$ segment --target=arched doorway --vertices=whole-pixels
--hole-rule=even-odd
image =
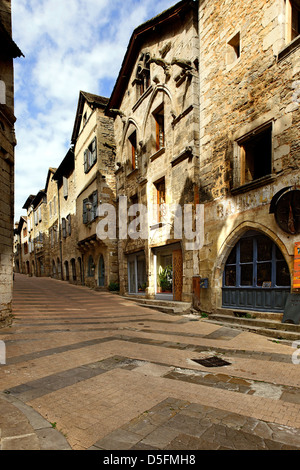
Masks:
[[[56,267],[55,260],[52,260],[52,275],[55,279],[57,277],[56,274]]]
[[[83,283],[83,276],[82,265],[82,261],[80,257],[78,257],[79,273],[79,278],[81,283]]]
[[[247,231],[239,240],[231,251],[226,262],[223,274],[222,301],[222,307],[249,310],[283,312],[287,297],[290,291],[291,282],[289,270],[288,266],[281,251],[278,247],[268,236],[256,231]]]
[[[64,266],[65,264],[65,278],[68,282],[69,280],[69,266],[68,261],[65,261]]]
[[[60,258],[58,256],[57,261],[57,275],[58,279],[62,279],[62,270]]]
[[[100,287],[104,287],[105,283],[105,267],[103,255],[101,254],[99,259],[98,272],[98,286]]]
[[[75,281],[76,281],[77,278],[76,273],[76,262],[74,258],[72,258],[71,261],[72,276],[72,280]]]

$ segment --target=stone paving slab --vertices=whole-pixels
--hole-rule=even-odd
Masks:
[[[142,449],[155,450],[300,450],[300,430],[295,430],[291,428],[265,423],[233,413],[222,413],[217,409],[204,406],[170,397],[149,410],[95,443],[92,448],[101,450],[124,449],[138,450]]]
[[[0,367],[0,417],[1,445],[3,449],[14,448],[96,450],[151,450],[292,449],[299,450],[300,440],[300,382],[299,365],[293,364],[291,359],[294,349],[289,345],[276,343],[258,335],[203,322],[190,315],[173,316],[135,305],[109,292],[99,292],[51,279],[16,275],[14,289],[14,325],[0,330],[0,337],[7,345],[7,364]],[[209,367],[196,363],[195,359],[212,357],[222,358],[228,362],[227,366]]]

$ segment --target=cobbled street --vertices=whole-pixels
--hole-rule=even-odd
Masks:
[[[16,273],[14,282],[13,325],[0,330],[0,339],[6,346],[6,364],[0,365],[0,408],[1,450],[15,449],[134,450],[212,450],[223,449],[246,450],[277,449],[300,449],[300,366],[292,361],[294,350],[291,345],[278,343],[260,335],[217,325],[193,315],[170,315],[137,305],[132,301],[113,293],[96,291],[49,278],[33,278]]]

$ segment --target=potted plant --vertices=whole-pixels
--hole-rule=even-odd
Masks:
[[[172,292],[172,267],[173,266],[169,265],[164,268],[163,269],[160,265],[159,272],[159,285],[162,292]]]

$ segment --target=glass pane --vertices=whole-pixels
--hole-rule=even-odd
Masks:
[[[276,264],[276,285],[279,286],[290,286],[290,276],[288,267],[287,263],[283,260],[284,261],[278,261]]]
[[[276,259],[279,260],[284,260],[283,254],[282,253],[280,249],[276,246]]]
[[[240,262],[252,262],[253,260],[253,238],[246,238],[240,240]]]
[[[129,262],[129,292],[131,293],[135,293],[136,291],[136,285],[135,268],[135,263],[136,262],[133,261]]]
[[[137,259],[137,266],[138,286],[138,291],[140,292],[144,292],[146,288],[146,284],[147,280],[146,275],[146,268],[145,257],[143,256],[138,256]]]
[[[225,286],[236,286],[236,266],[226,266],[225,269]]]
[[[241,265],[241,285],[244,286],[252,286],[253,284],[253,265],[251,264],[244,264],[246,265]]]
[[[236,247],[234,247],[231,252],[227,260],[226,264],[235,264],[236,262]]]
[[[257,286],[263,286],[264,281],[265,282],[270,283],[271,281],[272,263],[270,262],[268,263],[258,263],[257,266]]]
[[[258,236],[257,239],[257,259],[258,261],[262,261],[271,260],[272,258],[272,247],[273,243],[272,242],[268,237],[262,236]]]

